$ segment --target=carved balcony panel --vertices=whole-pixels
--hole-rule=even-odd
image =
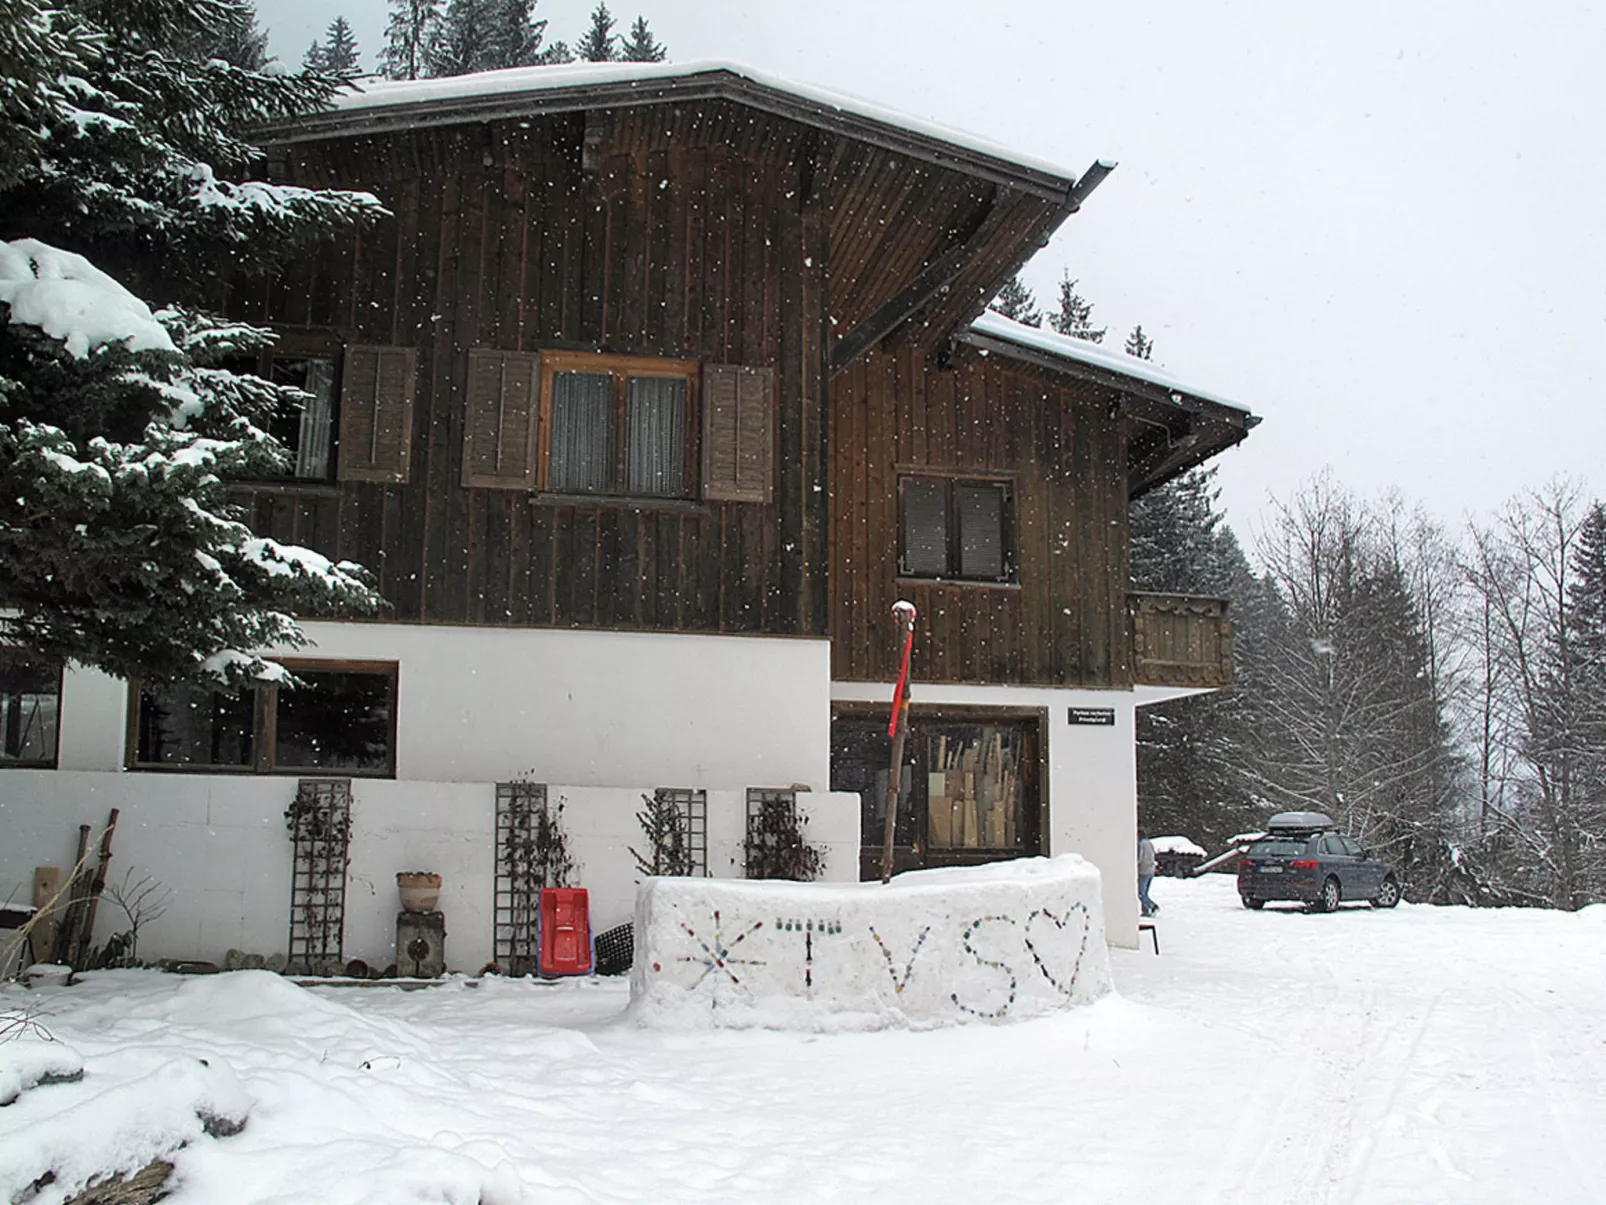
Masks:
[[[1134,593],[1128,595],[1134,680],[1137,685],[1175,687],[1224,688],[1233,681],[1233,633],[1226,599],[1172,594]]]

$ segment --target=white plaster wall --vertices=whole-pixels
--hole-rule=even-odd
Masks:
[[[1137,942],[1135,698],[1132,692],[913,683],[912,704],[1041,709],[1047,712],[1048,816],[1045,853],[1051,856],[1074,853],[1093,863],[1101,873],[1106,931],[1112,944],[1133,948]],[[890,703],[892,684],[835,683],[832,688],[833,700]],[[1114,709],[1114,726],[1072,726],[1067,719],[1070,707]]]
[[[398,660],[398,780],[503,781],[528,772],[535,780],[589,786],[641,783],[701,789],[799,783],[824,791],[829,776],[829,644],[822,640],[583,631],[522,630],[406,625],[308,623],[304,628],[316,645],[303,656]]]
[[[285,778],[131,774],[13,770],[0,773],[0,897],[31,903],[33,869],[40,865],[57,866],[66,874],[74,863],[79,825],[92,825],[91,841],[96,843],[113,807],[121,812],[113,843],[108,883],[150,876],[173,893],[165,915],[141,929],[140,955],[151,959],[164,957],[220,959],[230,947],[265,953],[285,950],[288,923],[292,852],[282,815],[294,797],[296,780]],[[127,925],[110,898],[100,900],[94,941],[101,942]]]
[[[0,773],[0,898],[30,902],[33,869],[40,864],[71,868],[79,824],[92,824],[96,840],[111,808],[120,809],[109,882],[120,882],[125,870],[155,879],[174,894],[166,914],[141,932],[141,957],[221,960],[230,948],[266,955],[287,949],[292,851],[283,816],[296,791],[296,777],[59,771]],[[355,779],[343,954],[382,968],[395,961],[396,872],[433,869],[444,877],[440,907],[446,916],[448,966],[472,973],[493,958],[495,785],[489,782],[407,782]],[[593,930],[598,933],[632,919],[638,876],[630,847],[646,848],[636,815],[655,784],[610,788],[548,784],[549,800],[563,804],[562,821],[577,868],[575,883],[589,892]],[[825,879],[851,881],[857,878],[858,798],[851,793],[802,793],[807,837],[826,851]],[[708,792],[709,872],[722,877],[741,877],[746,790]],[[109,899],[101,901],[94,940],[101,942],[127,925]]]

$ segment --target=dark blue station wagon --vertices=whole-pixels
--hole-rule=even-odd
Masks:
[[[1237,888],[1245,908],[1258,909],[1269,901],[1296,901],[1322,912],[1335,911],[1341,902],[1365,900],[1379,908],[1392,908],[1400,901],[1400,884],[1389,863],[1337,830],[1328,816],[1315,812],[1292,812],[1272,816],[1266,833],[1250,845],[1239,863]]]

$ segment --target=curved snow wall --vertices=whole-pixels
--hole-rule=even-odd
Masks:
[[[642,1024],[671,1027],[759,1027],[812,1030],[921,1029],[960,1024],[1028,1019],[1094,1000],[1109,991],[1110,979],[1098,870],[1078,856],[1070,855],[903,874],[888,884],[817,884],[677,878],[650,878],[637,888],[631,1013]]]

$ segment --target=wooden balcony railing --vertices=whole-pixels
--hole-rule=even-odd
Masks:
[[[1128,597],[1135,683],[1139,685],[1218,688],[1229,686],[1233,679],[1233,636],[1226,599],[1168,594],[1132,593]]]

